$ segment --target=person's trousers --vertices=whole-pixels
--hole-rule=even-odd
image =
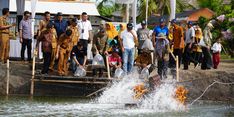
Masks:
[[[160,75],[161,79],[163,79],[167,78],[168,62],[169,63],[168,61],[161,59],[159,59],[158,62],[158,74]]]
[[[195,62],[196,63],[201,63],[202,56],[202,52],[193,52],[192,55]]]
[[[52,48],[51,59],[50,65],[49,69],[53,70],[54,68],[56,58],[57,48]]]
[[[71,63],[72,71],[74,74],[76,70],[78,65],[77,64],[74,59],[75,58],[71,58]],[[84,58],[77,58],[77,62],[78,61],[80,65],[83,65],[84,61]]]
[[[24,60],[25,57],[24,57],[26,46],[27,48],[27,53],[28,57],[27,60],[30,61],[31,61],[31,50],[32,46],[31,43],[32,45],[32,40],[30,39],[23,39],[21,50],[21,60]]]
[[[68,64],[67,64],[69,56],[70,53],[65,50],[67,49],[63,49],[61,48],[59,52],[59,56],[58,67],[58,71],[59,75],[66,75],[68,71]]]
[[[43,52],[43,57],[44,61],[42,73],[44,74],[48,74],[50,62],[51,60],[51,53],[49,52]]]
[[[183,58],[184,64],[184,69],[188,69],[189,62],[192,61],[191,57],[192,59],[191,54],[191,48],[189,48],[189,44],[188,43],[185,47]]]
[[[2,62],[6,62],[9,57],[10,45],[10,43],[9,34],[5,34],[4,33],[0,34],[0,58]]]
[[[211,69],[212,65],[212,60],[211,56],[210,51],[207,47],[202,47],[202,51],[204,56],[203,57],[202,62],[201,69],[205,70],[206,69]]]
[[[132,69],[134,62],[135,48],[130,49],[126,49],[125,47],[125,49],[122,56],[123,56],[123,68],[124,72],[128,73],[132,71]]]
[[[183,53],[183,49],[174,49],[173,53],[175,57],[178,56],[179,60],[179,68],[181,63]],[[171,54],[170,54],[169,58],[170,56],[169,61],[169,63],[171,68],[175,68],[176,66],[176,62],[174,58],[173,58]]]
[[[220,53],[218,51],[217,53],[213,53],[213,65],[214,69],[217,69],[220,62]]]

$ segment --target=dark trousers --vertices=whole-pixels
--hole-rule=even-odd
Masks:
[[[84,49],[88,50],[87,49],[88,45],[88,40],[83,39],[79,39],[79,43],[80,41],[83,45]]]
[[[207,69],[211,69],[212,65],[212,60],[211,56],[210,51],[207,47],[202,47],[202,51],[204,56],[203,57],[202,62],[201,69],[205,69],[203,70]]]
[[[167,73],[168,65],[168,61],[166,61],[162,59],[158,60],[158,74],[160,75],[161,79],[163,79],[167,78]]]
[[[192,55],[195,62],[196,63],[201,63],[202,59],[202,52],[193,52]]]
[[[27,60],[30,61],[31,61],[31,50],[32,46],[31,43],[32,45],[32,40],[30,39],[23,39],[21,51],[21,59],[23,60],[26,58],[24,57],[26,46],[27,48],[27,53],[28,57]]]
[[[189,44],[187,44],[185,48],[185,50],[183,55],[184,69],[188,69],[188,66],[190,62],[196,63],[192,56],[192,50],[191,49],[193,48],[189,48]]]
[[[44,73],[48,74],[50,64],[51,58],[51,53],[49,52],[43,52],[43,56],[44,62],[43,67],[42,74],[46,74]]]
[[[184,49],[174,49],[173,53],[175,57],[178,56],[179,60],[179,68],[180,66],[182,58],[183,50]],[[170,56],[169,61],[169,63],[171,68],[175,68],[176,66],[176,62],[171,54],[170,54],[169,58]]]

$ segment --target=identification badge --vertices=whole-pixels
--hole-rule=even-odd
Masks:
[[[82,29],[81,33],[84,33],[84,29]]]

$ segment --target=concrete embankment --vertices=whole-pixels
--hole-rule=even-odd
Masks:
[[[199,68],[194,69],[192,64],[190,69],[185,71],[180,69],[180,78],[181,82],[179,83],[187,88],[189,92],[188,97],[189,100],[193,100],[202,94],[206,87],[215,81],[214,80],[226,83],[234,82],[234,62],[230,61],[225,61],[227,62],[222,62],[217,70],[211,69],[213,70],[201,70]],[[21,95],[29,95],[30,90],[31,68],[31,64],[25,64],[17,62],[10,62],[10,94]],[[77,96],[83,96],[84,91],[92,92],[92,90],[89,91],[89,86],[84,85],[82,86],[77,86],[77,84],[68,84],[64,85],[60,84],[43,84],[41,87],[40,84],[36,84],[35,91],[35,95],[54,95]],[[215,84],[209,88],[202,98],[202,99],[207,100],[233,101],[234,101],[234,85]],[[6,65],[0,64],[0,95],[4,95],[6,91],[6,78],[7,74]],[[99,86],[95,86],[96,88],[100,88]]]

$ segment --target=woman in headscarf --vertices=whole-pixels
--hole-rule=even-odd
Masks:
[[[108,22],[107,22],[105,26],[106,27],[106,31],[107,37],[108,38],[107,43],[109,46],[110,47],[111,47],[111,42],[114,38],[118,36],[118,33],[116,29],[113,24],[114,23]],[[109,48],[107,48],[107,50],[111,49]]]

